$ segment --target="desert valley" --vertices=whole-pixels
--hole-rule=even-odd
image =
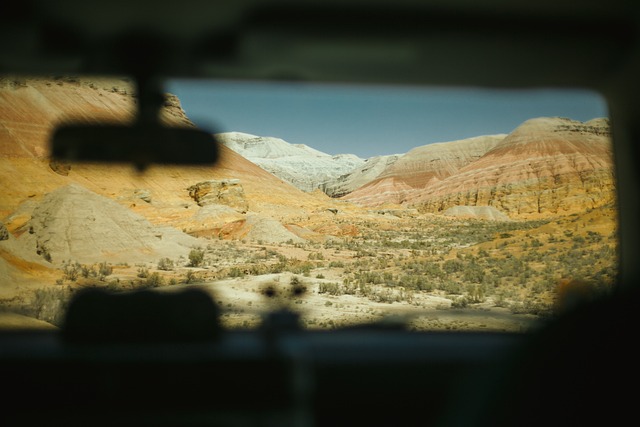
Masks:
[[[560,117],[533,117],[509,133],[418,146],[408,152],[364,159],[347,153],[335,156],[273,137],[233,132],[217,135],[222,157],[214,168],[154,166],[140,175],[129,165],[122,166],[52,162],[47,142],[55,126],[65,121],[100,122],[130,122],[136,104],[130,81],[92,78],[20,78],[0,77],[0,244],[0,328],[60,328],[69,299],[80,289],[98,287],[118,292],[145,288],[164,293],[195,286],[209,291],[222,310],[222,322],[228,327],[256,327],[267,311],[285,307],[299,313],[302,327],[328,329],[349,326],[379,324],[423,330],[525,331],[571,302],[564,292],[587,297],[605,291],[617,275],[617,218],[612,145],[608,119],[599,117],[584,123]],[[169,125],[192,126],[177,97],[167,94],[161,119]]]

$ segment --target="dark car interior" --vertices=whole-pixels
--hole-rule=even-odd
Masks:
[[[186,0],[179,2],[126,1],[25,1],[3,4],[0,16],[0,74],[128,76],[136,82],[139,101],[138,120],[129,127],[94,128],[69,124],[52,139],[52,155],[67,159],[99,161],[130,161],[142,171],[150,162],[215,163],[217,156],[212,138],[202,132],[166,129],[153,120],[161,102],[162,84],[167,78],[195,78],[508,88],[586,88],[602,94],[608,102],[612,123],[619,210],[619,278],[612,294],[558,315],[535,332],[524,334],[475,332],[415,332],[396,325],[375,325],[323,331],[299,330],[293,312],[272,311],[260,328],[249,331],[229,331],[209,326],[217,323],[217,308],[196,291],[161,296],[142,293],[127,298],[98,291],[85,293],[71,304],[63,330],[0,332],[1,425],[6,426],[410,426],[619,425],[634,420],[639,353],[635,342],[639,295],[640,187],[640,9],[635,2],[620,0],[575,2],[568,0],[517,2],[501,0],[326,1]],[[96,150],[95,146],[114,143],[116,148]],[[88,139],[100,141],[89,148],[82,143]],[[175,150],[174,140],[187,149]],[[159,150],[149,141],[161,141]]]

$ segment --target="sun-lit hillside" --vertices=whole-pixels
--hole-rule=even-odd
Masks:
[[[478,138],[424,146],[412,150],[384,171],[375,179],[342,198],[366,206],[375,206],[387,203],[394,203],[416,208],[423,212],[439,213],[456,206],[492,206],[513,218],[540,218],[583,211],[613,203],[615,199],[612,152],[609,125],[607,119],[595,119],[584,123],[563,118],[535,118],[524,123],[508,135]]]

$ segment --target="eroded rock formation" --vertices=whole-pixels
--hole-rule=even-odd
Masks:
[[[220,204],[229,206],[243,213],[248,212],[248,206],[244,191],[239,179],[224,179],[222,180],[212,180],[200,182],[188,188],[190,197],[201,207],[207,206],[213,204]]]

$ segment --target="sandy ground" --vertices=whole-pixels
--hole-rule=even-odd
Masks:
[[[414,296],[412,302],[398,302],[388,303],[371,301],[367,298],[351,295],[334,296],[319,292],[320,283],[324,280],[307,278],[289,273],[283,273],[251,277],[227,279],[214,282],[194,285],[182,285],[160,288],[163,292],[177,291],[193,286],[207,290],[223,310],[221,321],[226,327],[256,327],[268,311],[280,308],[287,308],[299,314],[303,326],[310,329],[331,329],[339,327],[378,323],[383,324],[401,324],[410,329],[423,330],[477,330],[522,332],[535,325],[537,319],[533,316],[512,314],[508,309],[495,307],[489,302],[466,309],[455,309],[450,307],[452,301],[443,297],[421,293]],[[300,296],[293,296],[291,280],[294,276],[301,280],[306,291]],[[267,289],[275,290],[275,296],[268,298],[265,294]]]

